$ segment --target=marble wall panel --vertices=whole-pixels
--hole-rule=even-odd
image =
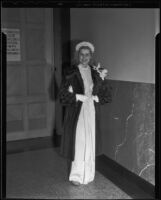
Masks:
[[[103,136],[103,153],[117,162],[129,170],[151,183],[155,185],[155,85],[147,83],[138,83],[123,81],[116,81],[110,80],[110,83],[113,88],[113,99],[112,103],[105,105],[101,107],[101,129]]]

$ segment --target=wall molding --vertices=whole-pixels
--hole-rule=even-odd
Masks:
[[[122,190],[130,196],[135,199],[154,199],[155,197],[155,186],[154,186],[150,183],[146,181],[137,175],[128,170],[113,160],[107,157],[106,155],[102,154],[103,155],[99,155],[96,159],[96,169],[108,179],[114,183],[116,185]]]
[[[9,141],[6,143],[7,153],[8,154],[20,153],[21,152],[29,151],[42,149],[49,148],[59,147],[60,145],[61,137],[62,136],[58,135],[54,132],[55,133],[51,136],[41,137],[37,138],[23,139],[24,140]]]

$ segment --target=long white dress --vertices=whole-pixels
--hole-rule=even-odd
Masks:
[[[78,65],[84,84],[85,91],[85,95],[89,97],[84,103],[83,101],[78,121],[76,131],[75,152],[75,156],[71,166],[71,171],[69,176],[69,180],[72,181],[76,181],[80,183],[81,184],[87,184],[92,181],[94,180],[95,172],[95,110],[94,103],[92,97],[93,82],[92,80],[90,67],[84,68],[80,65]]]

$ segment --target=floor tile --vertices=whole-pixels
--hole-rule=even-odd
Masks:
[[[44,199],[117,199],[121,198],[126,199],[131,198],[110,181],[103,176],[103,175],[96,171],[95,180],[87,185],[76,186],[72,185],[72,183],[68,181],[67,170],[67,161],[63,158],[59,156],[60,155],[51,148],[49,149],[44,149],[13,154],[7,154],[7,174],[6,186],[7,198],[21,198]]]

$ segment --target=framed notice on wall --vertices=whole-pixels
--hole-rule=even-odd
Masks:
[[[20,43],[20,30],[18,29],[7,28],[3,28],[2,30],[7,36],[7,61],[20,61],[21,59]]]

